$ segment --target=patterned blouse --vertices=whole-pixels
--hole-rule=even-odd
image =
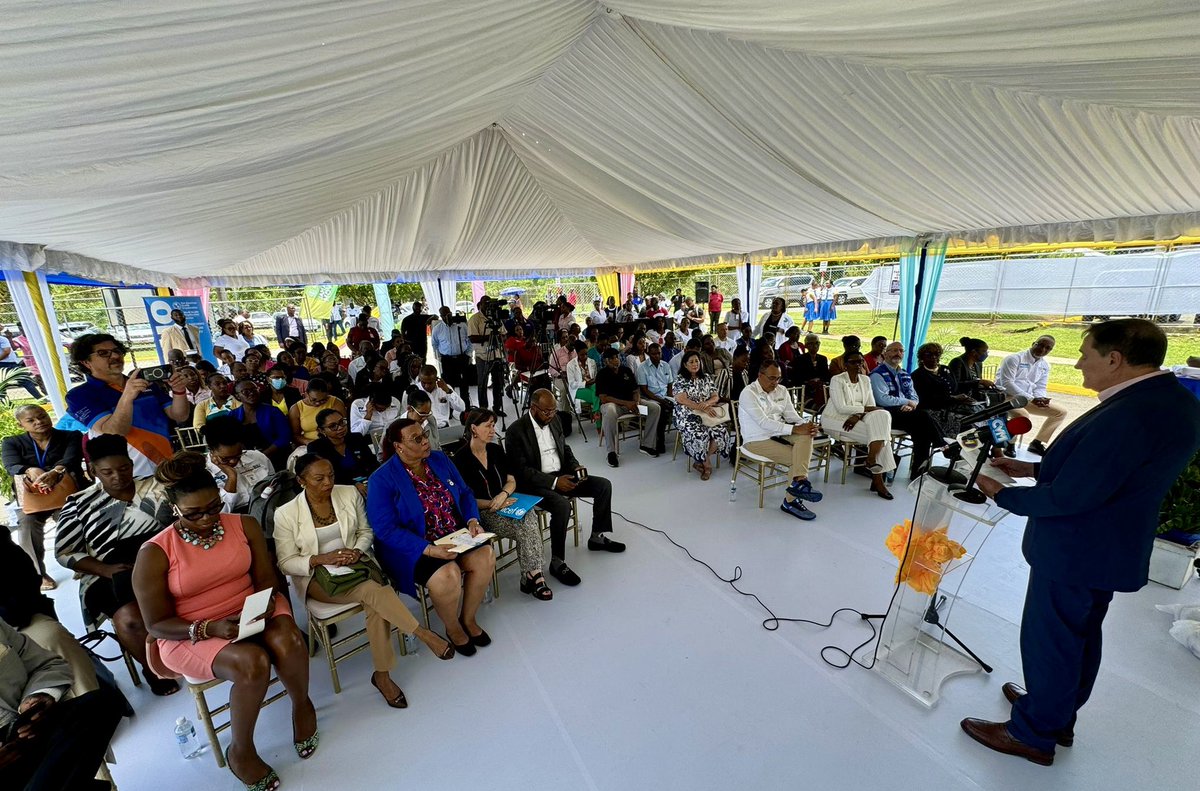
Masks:
[[[442,481],[432,472],[427,463],[423,463],[423,478],[410,473],[417,494],[425,511],[425,540],[432,542],[458,530],[460,527],[452,495]]]

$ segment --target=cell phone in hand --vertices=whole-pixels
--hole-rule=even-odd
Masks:
[[[152,366],[140,370],[143,379],[149,382],[164,382],[168,380],[173,373],[173,367],[168,364],[166,365]]]
[[[581,482],[587,479],[587,468],[580,468],[575,471],[573,477],[576,482]]]

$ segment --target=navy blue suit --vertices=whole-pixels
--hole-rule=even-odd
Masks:
[[[1009,729],[1018,740],[1052,753],[1057,733],[1073,728],[1076,711],[1088,700],[1101,660],[1101,627],[1114,591],[1133,592],[1145,586],[1160,507],[1165,495],[1200,446],[1200,401],[1166,373],[1133,384],[1111,396],[1070,425],[1049,447],[1036,471],[1036,487],[1008,487],[997,494],[996,503],[1013,513],[1029,517],[1022,551],[1031,568],[1021,630],[1021,650],[1027,693],[1014,704]]]

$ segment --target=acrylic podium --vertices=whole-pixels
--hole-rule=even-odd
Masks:
[[[1009,513],[989,500],[977,505],[956,498],[953,491],[963,489],[962,485],[950,487],[926,474],[908,487],[918,497],[911,524],[897,525],[888,540],[890,550],[904,561],[898,573],[899,589],[882,625],[875,670],[921,703],[932,708],[938,701],[942,684],[952,676],[992,670],[952,634],[950,622],[960,587],[974,559],[987,540],[994,526]]]

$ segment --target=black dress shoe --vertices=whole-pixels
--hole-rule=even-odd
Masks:
[[[1054,760],[1054,752],[1046,752],[1020,741],[1011,735],[1005,723],[984,721],[980,719],[968,718],[961,721],[961,728],[972,738],[990,749],[1006,754],[1024,758],[1039,765],[1048,766],[1052,765]]]
[[[640,452],[653,458],[658,457],[659,452],[652,448],[645,446],[640,446],[639,449]]]
[[[472,642],[468,632],[468,641],[464,644],[459,644],[455,643],[447,636],[447,640],[453,647],[455,653],[464,656],[471,656],[475,654],[477,649]]]
[[[563,584],[569,586],[575,586],[581,583],[581,578],[571,569],[564,563],[550,565],[550,575]]]
[[[615,468],[619,467],[619,460],[615,452],[609,452],[607,455],[607,462],[609,466]]]
[[[1002,693],[1006,700],[1011,704],[1015,704],[1018,699],[1026,694],[1026,690],[1021,686],[1013,682],[1007,682],[1002,687]],[[1059,746],[1065,747],[1069,747],[1073,746],[1073,729],[1069,728],[1058,733],[1056,741]]]
[[[1042,442],[1038,440],[1034,440],[1029,445],[1027,449],[1030,453],[1040,456],[1044,455],[1046,448]]]
[[[620,553],[625,551],[626,545],[620,542],[609,539],[602,535],[599,537],[592,537],[587,540],[587,548],[592,551],[605,551],[615,553]]]
[[[1011,458],[1016,458],[1016,446],[1011,443],[1004,449],[1004,456]]]
[[[478,647],[484,647],[490,645],[492,641],[490,637],[482,628],[479,635],[472,635],[469,631],[465,623],[460,621],[460,624],[467,635],[472,645]]]

